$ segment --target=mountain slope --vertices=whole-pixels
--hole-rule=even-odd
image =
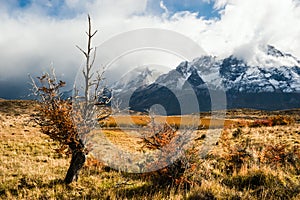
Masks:
[[[164,73],[156,68],[146,66],[142,66],[142,67],[135,68],[134,70],[130,71],[122,76],[119,81],[118,81],[114,83],[110,86],[112,89],[114,98],[113,99],[114,102],[121,105],[117,105],[123,108],[128,108],[129,103],[128,103],[133,92],[140,88],[144,88],[151,84],[155,82],[155,81],[159,75],[163,74]]]
[[[247,63],[245,61],[234,56],[222,59],[218,59],[212,56],[204,56],[195,59],[191,62],[184,61],[175,69],[158,77],[155,82],[135,89],[129,100],[129,106],[134,110],[144,110],[148,109],[155,104],[162,104],[169,114],[181,114],[199,111],[191,101],[198,100],[197,106],[201,112],[211,110],[211,102],[210,93],[217,95],[226,92],[227,108],[252,108],[272,110],[300,107],[300,63],[294,56],[284,53],[269,45],[261,49],[255,56],[257,64]],[[168,103],[164,103],[162,99]]]

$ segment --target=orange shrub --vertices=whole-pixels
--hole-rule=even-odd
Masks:
[[[276,115],[278,116],[273,116],[266,119],[262,119],[256,120],[248,125],[250,126],[248,127],[259,127],[268,126],[285,125],[289,125],[294,123],[294,119],[292,117],[286,116]]]
[[[248,127],[259,127],[268,126],[272,126],[273,124],[271,120],[269,119],[261,119],[263,120],[259,119],[261,120],[256,120],[248,125],[250,126]]]
[[[292,117],[286,116],[276,115],[278,116],[271,117],[270,119],[272,122],[272,126],[279,125],[289,125],[294,123],[294,119]]]

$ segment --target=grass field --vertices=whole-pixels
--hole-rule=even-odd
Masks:
[[[244,110],[236,110],[228,111],[225,122],[225,126],[219,139],[205,158],[195,157],[208,133],[206,128],[210,121],[209,116],[203,116],[199,122],[201,129],[195,130],[196,138],[194,144],[195,150],[187,155],[191,164],[176,181],[169,184],[162,171],[158,173],[142,174],[127,174],[109,168],[89,155],[88,160],[81,173],[78,181],[66,186],[63,182],[70,160],[68,156],[55,152],[58,144],[50,140],[47,136],[40,133],[39,128],[30,120],[31,114],[37,111],[34,103],[29,101],[0,101],[0,199],[271,199],[300,199],[300,137],[299,110],[276,112],[271,113],[262,111]],[[136,134],[129,134],[116,128],[103,130],[108,139],[126,150],[137,151],[141,140]],[[145,126],[151,122],[150,117],[134,115],[129,121],[128,116],[118,116],[114,119],[117,125],[126,126],[134,124],[138,126]],[[265,119],[271,115],[289,117],[293,118],[294,122],[290,124],[269,126],[265,124]],[[154,119],[161,123],[165,121],[171,124],[189,126],[191,120],[188,115],[183,117],[175,116],[170,118],[158,117]],[[220,128],[223,122],[216,120],[212,128]],[[111,118],[108,123],[114,124]]]

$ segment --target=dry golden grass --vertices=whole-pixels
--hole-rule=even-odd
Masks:
[[[55,150],[58,146],[55,142],[51,141],[48,136],[41,134],[36,126],[30,120],[30,115],[35,112],[36,105],[32,102],[24,101],[6,101],[0,100],[0,199],[270,199],[300,199],[300,131],[299,120],[292,125],[265,127],[252,127],[246,126],[249,121],[266,118],[267,116],[281,114],[276,112],[272,114],[258,111],[230,111],[227,116],[226,125],[219,140],[213,147],[205,159],[199,159],[195,162],[195,166],[185,172],[184,176],[194,183],[190,188],[179,188],[174,185],[162,186],[157,184],[159,177],[139,174],[127,174],[118,172],[108,168],[96,160],[90,155],[78,181],[68,186],[62,183],[68,167],[70,158],[62,154],[58,154]],[[103,130],[108,139],[126,150],[136,151],[139,147],[138,129],[123,131],[116,129]],[[196,148],[200,148],[204,138],[208,134],[206,129],[197,130],[198,139],[195,144]],[[140,125],[148,122],[149,118],[144,116],[132,116],[136,124]],[[118,123],[128,125],[128,116],[118,116]],[[180,118],[177,116],[167,118],[169,123],[179,124]],[[204,116],[201,120],[202,125],[208,125],[209,118]],[[297,118],[299,111],[296,110],[291,113],[283,113]],[[184,118],[180,123],[189,126],[188,117]],[[159,122],[164,122],[163,117],[158,117]],[[215,128],[221,126],[216,122]]]
[[[235,119],[224,119],[226,120],[218,119],[212,119],[208,117],[199,117],[188,115],[184,115],[182,116],[155,116],[154,119],[155,123],[161,124],[166,123],[172,126],[179,127],[189,127],[193,126],[194,127],[196,126],[200,128],[217,128],[228,127],[237,124],[239,121]],[[151,118],[150,116],[140,115],[130,115],[132,116],[124,115],[115,115],[117,116],[112,116],[110,117],[106,120],[102,122],[104,127],[126,127],[135,126],[142,127],[151,124]]]

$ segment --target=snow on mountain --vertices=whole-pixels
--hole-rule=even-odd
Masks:
[[[267,67],[278,67],[285,66],[292,67],[300,64],[299,60],[290,54],[284,53],[277,49],[273,46],[269,45],[261,45],[252,49],[250,54],[250,58],[248,58],[244,59],[245,55],[239,56],[240,52],[236,52],[236,57],[241,58],[241,59],[246,61],[248,65],[252,66]]]
[[[159,69],[149,67],[147,66],[144,66],[136,68],[134,70],[130,71],[122,76],[119,81],[115,82],[112,86],[113,89],[115,93],[121,93],[131,91],[133,91],[139,87],[145,86],[150,84],[154,82],[157,78],[157,77],[163,73],[158,70]]]
[[[190,62],[184,61],[175,69],[164,74],[156,68],[152,68],[144,66],[136,68],[122,76],[119,81],[113,84],[112,88],[116,94],[132,92],[140,87],[145,87],[155,82],[157,84],[176,90],[181,90],[188,87],[199,88],[207,87],[210,89],[217,90],[241,92],[300,92],[300,61],[290,54],[284,53],[270,45],[264,47],[260,47],[255,57],[256,62],[246,62],[234,56],[222,59],[212,56],[204,56],[197,58]]]
[[[283,109],[296,107],[300,107],[300,63],[295,57],[290,54],[284,53],[272,46],[260,47],[259,52],[255,55],[256,63],[252,62],[247,62],[235,56],[219,59],[212,56],[204,56],[197,58],[190,62],[184,61],[175,69],[158,77],[154,83],[139,89],[134,92],[130,98],[130,107],[133,109],[142,110],[151,107],[152,103],[158,102],[159,97],[163,96],[167,90],[174,92],[178,98],[186,98],[192,89],[197,96],[199,103],[199,107],[203,110],[209,110],[210,99],[209,95],[209,91],[221,91],[226,92],[228,107],[232,108],[243,107],[262,109]],[[169,98],[169,113],[178,113],[175,108],[176,102]]]
[[[182,89],[187,81],[188,83],[194,87],[204,87],[203,84],[210,89],[216,90],[220,89],[224,91],[246,92],[250,93],[255,92],[300,92],[300,62],[294,57],[292,55],[283,53],[276,49],[272,46],[268,45],[264,50],[264,56],[259,56],[266,58],[263,62],[267,62],[267,66],[262,64],[256,65],[252,63],[249,64],[233,56],[223,59],[218,59],[212,56],[205,56],[195,59],[191,62],[182,62],[176,69],[171,71],[167,74],[160,76],[155,82],[159,84],[171,88]]]

